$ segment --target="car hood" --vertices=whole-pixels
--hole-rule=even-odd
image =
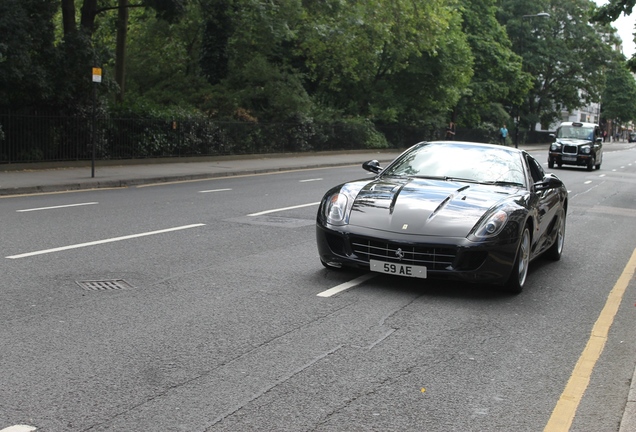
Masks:
[[[557,141],[558,142],[565,145],[574,145],[572,146],[588,145],[592,143],[592,141],[584,139],[566,138],[558,138]]]
[[[492,186],[461,182],[417,179],[378,179],[365,185],[358,193],[352,206],[349,221],[351,225],[404,234],[457,237],[466,237],[486,211],[500,202],[509,199],[519,193],[519,188]]]

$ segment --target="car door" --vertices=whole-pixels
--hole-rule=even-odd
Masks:
[[[596,164],[599,165],[602,163],[603,153],[603,145],[602,132],[598,126],[595,129],[594,140],[594,144]]]
[[[557,214],[559,207],[559,195],[558,191],[552,188],[546,189],[538,189],[534,187],[535,183],[543,181],[546,175],[543,169],[536,159],[525,152],[525,157],[532,181],[531,192],[533,197],[532,201],[534,205],[533,209],[535,220],[535,230],[533,238],[534,249],[536,253],[541,251],[546,240],[546,235],[551,223]]]

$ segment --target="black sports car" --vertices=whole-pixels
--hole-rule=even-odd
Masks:
[[[422,278],[448,278],[503,286],[513,292],[520,292],[526,280],[529,263],[541,254],[558,261],[563,250],[568,200],[568,193],[561,180],[552,174],[545,174],[540,164],[524,150],[494,145],[452,141],[420,142],[408,149],[383,169],[377,161],[364,162],[363,168],[375,174],[374,178],[349,182],[332,188],[323,197],[317,215],[317,244],[321,262],[328,268],[355,267],[383,273]]]

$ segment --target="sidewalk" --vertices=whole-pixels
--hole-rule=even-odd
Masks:
[[[0,196],[54,192],[103,188],[126,187],[145,184],[202,179],[303,169],[351,165],[360,165],[365,161],[376,159],[385,164],[397,157],[402,150],[386,150],[337,151],[331,152],[263,155],[249,155],[189,158],[149,159],[110,161],[95,161],[94,174],[90,161],[32,164],[0,165]],[[528,150],[545,149],[547,145],[528,145],[522,147]]]
[[[162,159],[126,161],[114,161],[117,165],[112,164],[106,165],[101,161],[97,161],[93,172],[90,161],[82,162],[81,166],[65,167],[60,164],[21,164],[18,170],[0,165],[0,196],[105,188],[124,187],[146,184],[212,178],[334,166],[359,165],[368,160],[376,159],[385,164],[401,153],[399,150],[383,151],[366,151],[333,152],[274,155],[259,155],[207,158],[199,158],[186,161],[182,159]]]

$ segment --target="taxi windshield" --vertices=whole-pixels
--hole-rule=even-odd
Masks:
[[[578,139],[593,140],[594,127],[572,126],[563,126],[559,128],[557,134],[557,138],[571,138]]]

